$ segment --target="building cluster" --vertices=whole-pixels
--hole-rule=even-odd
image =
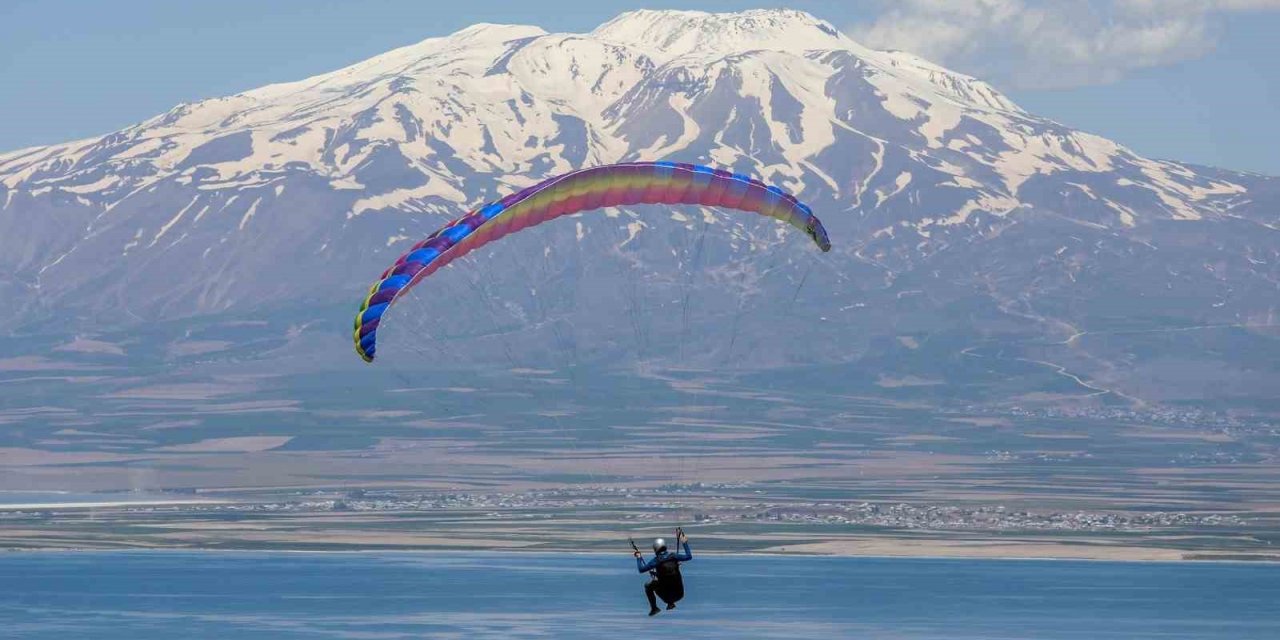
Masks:
[[[1120,513],[1116,512],[1036,512],[984,506],[971,507],[934,505],[863,503],[854,505],[821,503],[809,506],[790,504],[783,506],[758,505],[737,514],[738,520],[773,521],[864,526],[899,529],[999,531],[1147,532],[1157,530],[1179,530],[1244,526],[1244,518],[1230,514],[1204,514],[1181,512]]]
[[[1164,511],[1140,512],[1093,511],[1028,511],[988,505],[950,505],[874,502],[809,501],[802,499],[763,502],[748,486],[698,484],[651,488],[617,487],[582,487],[522,492],[471,493],[467,492],[436,493],[398,490],[393,491],[305,492],[276,496],[270,500],[164,505],[139,505],[123,507],[119,511],[157,515],[229,515],[238,514],[364,512],[398,513],[465,512],[471,517],[504,518],[550,518],[569,513],[613,512],[609,517],[635,522],[663,522],[678,513],[683,520],[707,524],[762,523],[767,522],[905,530],[1139,532],[1234,527],[1248,525],[1247,519],[1231,514]],[[4,518],[43,517],[62,511],[54,507],[37,510],[6,512]]]

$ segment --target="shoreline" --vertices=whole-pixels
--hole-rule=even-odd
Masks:
[[[0,547],[0,554],[123,554],[132,555],[155,554],[213,554],[244,555],[281,554],[317,555],[446,555],[527,556],[631,556],[630,552],[529,550],[516,547],[501,549],[487,548],[461,549],[453,547],[397,549],[370,548],[366,549],[304,549],[300,548],[250,549],[199,547],[192,548],[164,547],[99,548],[89,547],[52,547],[44,548]],[[793,552],[729,551],[703,551],[694,556],[725,557],[797,558],[900,560],[915,561],[923,560],[1021,562],[1070,562],[1148,564],[1209,564],[1280,565],[1280,555],[1251,558],[1239,557],[1249,554],[1226,554],[1222,557],[1184,557],[1190,555],[1212,556],[1212,554],[1186,554],[1181,558],[1170,558],[1054,556],[913,554],[833,554]]]

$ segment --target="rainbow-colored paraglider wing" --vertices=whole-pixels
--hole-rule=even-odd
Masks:
[[[509,234],[566,215],[599,208],[645,204],[681,204],[720,207],[751,212],[781,220],[804,231],[824,253],[832,248],[823,225],[807,206],[776,186],[769,186],[747,176],[696,165],[670,162],[636,162],[588,168],[555,177],[483,206],[450,223],[415,245],[392,265],[370,289],[354,322],[355,351],[368,363],[376,356],[376,334],[382,316],[398,297],[430,274],[469,252]]]

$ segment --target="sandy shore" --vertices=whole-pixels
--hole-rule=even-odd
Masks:
[[[862,540],[846,540],[770,547],[760,550],[766,553],[842,556],[983,558],[988,559],[1040,559],[1130,561],[1177,561],[1185,559],[1185,552],[1180,550],[1135,546],[1123,546],[1103,544],[1071,544],[1051,542],[1020,542],[1010,543],[995,541],[930,541],[883,539],[866,539]]]
[[[144,525],[156,533],[142,536],[86,535],[29,528],[0,528],[0,549],[62,551],[141,549],[172,550],[357,552],[488,551],[517,552],[550,552],[546,539],[557,539],[576,552],[610,554],[615,546],[619,555],[628,554],[625,535],[598,531],[583,535],[542,530],[522,532],[486,530],[399,532],[321,527],[309,528],[277,528],[261,523],[189,523],[194,526],[156,524]],[[693,537],[696,552],[706,555],[735,555],[748,554],[794,556],[1074,560],[1133,562],[1210,561],[1257,561],[1280,562],[1280,555],[1200,549],[1192,550],[1118,542],[1104,538],[1073,538],[1068,541],[1049,538],[1013,540],[981,537],[921,539],[886,536],[863,536],[814,542],[811,538],[788,543],[785,536],[757,536],[720,533]]]

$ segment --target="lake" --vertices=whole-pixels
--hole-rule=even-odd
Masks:
[[[697,556],[685,569],[688,595],[678,608],[648,619],[640,576],[626,551],[617,555],[477,553],[126,552],[14,552],[0,555],[0,633],[5,638],[197,639],[322,638],[373,640],[405,638],[567,638],[644,637],[755,638],[1126,638],[1280,638],[1280,566],[1242,563],[1152,563],[745,556]]]

